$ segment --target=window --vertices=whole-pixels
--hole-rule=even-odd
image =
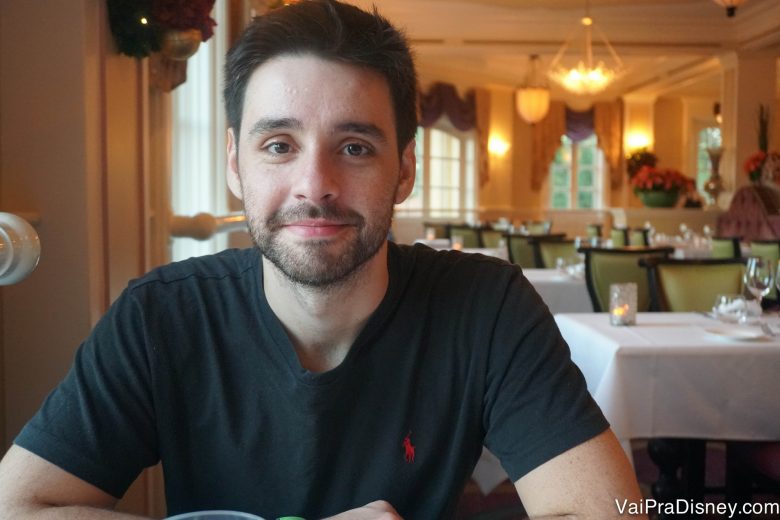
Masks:
[[[226,125],[221,93],[223,64],[227,45],[226,30],[215,31],[213,37],[201,45],[197,53],[187,60],[187,81],[173,90],[171,97],[171,115],[172,141],[171,208],[175,215],[190,216],[203,212],[218,216],[226,214],[228,210],[228,200],[224,173],[226,165],[225,139]],[[173,261],[216,252],[227,247],[227,234],[221,233],[208,240],[201,241],[190,238],[172,238],[170,256]],[[212,14],[219,27],[227,27],[227,1],[217,0]]]
[[[550,167],[550,208],[555,209],[592,209],[601,207],[602,180],[604,175],[604,157],[598,146],[596,135],[592,134],[588,138],[576,143],[565,135],[561,137],[561,145],[558,149]]]
[[[721,147],[721,132],[719,127],[706,127],[699,131],[697,143],[696,182],[696,187],[699,192],[704,192],[704,185],[709,179],[712,172],[711,163],[707,149]]]
[[[457,220],[465,220],[476,211],[477,194],[476,183],[476,140],[474,131],[462,132],[452,128],[448,121],[431,128],[419,127],[416,136],[416,155],[417,159],[415,184],[412,192],[405,202],[396,206],[396,216],[415,218],[443,218]]]

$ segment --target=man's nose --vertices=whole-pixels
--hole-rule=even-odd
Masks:
[[[310,200],[316,202],[335,199],[339,194],[339,172],[334,158],[323,152],[317,152],[309,155],[301,165],[301,170],[298,174],[294,192],[295,197],[300,200]]]

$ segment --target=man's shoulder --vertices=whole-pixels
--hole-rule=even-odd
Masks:
[[[498,258],[477,253],[467,253],[451,250],[436,250],[421,244],[408,245],[396,244],[394,248],[399,259],[399,265],[405,269],[409,269],[424,273],[428,276],[437,274],[463,276],[463,275],[492,277],[504,275],[510,277],[518,276],[521,272],[520,267]]]
[[[206,280],[229,280],[242,278],[248,274],[253,275],[260,267],[260,257],[255,247],[245,249],[228,249],[215,254],[195,257],[157,267],[141,277],[131,281],[127,287],[131,291],[151,286],[192,283],[196,284]]]

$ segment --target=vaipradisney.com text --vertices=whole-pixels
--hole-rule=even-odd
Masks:
[[[699,515],[708,514],[715,514],[732,518],[738,513],[746,515],[780,514],[780,503],[775,502],[759,503],[721,503],[701,502],[685,499],[678,499],[666,502],[650,498],[635,502],[631,502],[626,499],[621,500],[615,499],[616,506],[620,515],[648,515],[655,513],[673,515],[695,514]]]

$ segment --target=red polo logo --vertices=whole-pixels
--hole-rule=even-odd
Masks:
[[[413,463],[415,456],[415,446],[411,442],[410,436],[411,434],[411,430],[404,439],[402,444],[404,449],[405,455],[405,459],[407,463]]]

